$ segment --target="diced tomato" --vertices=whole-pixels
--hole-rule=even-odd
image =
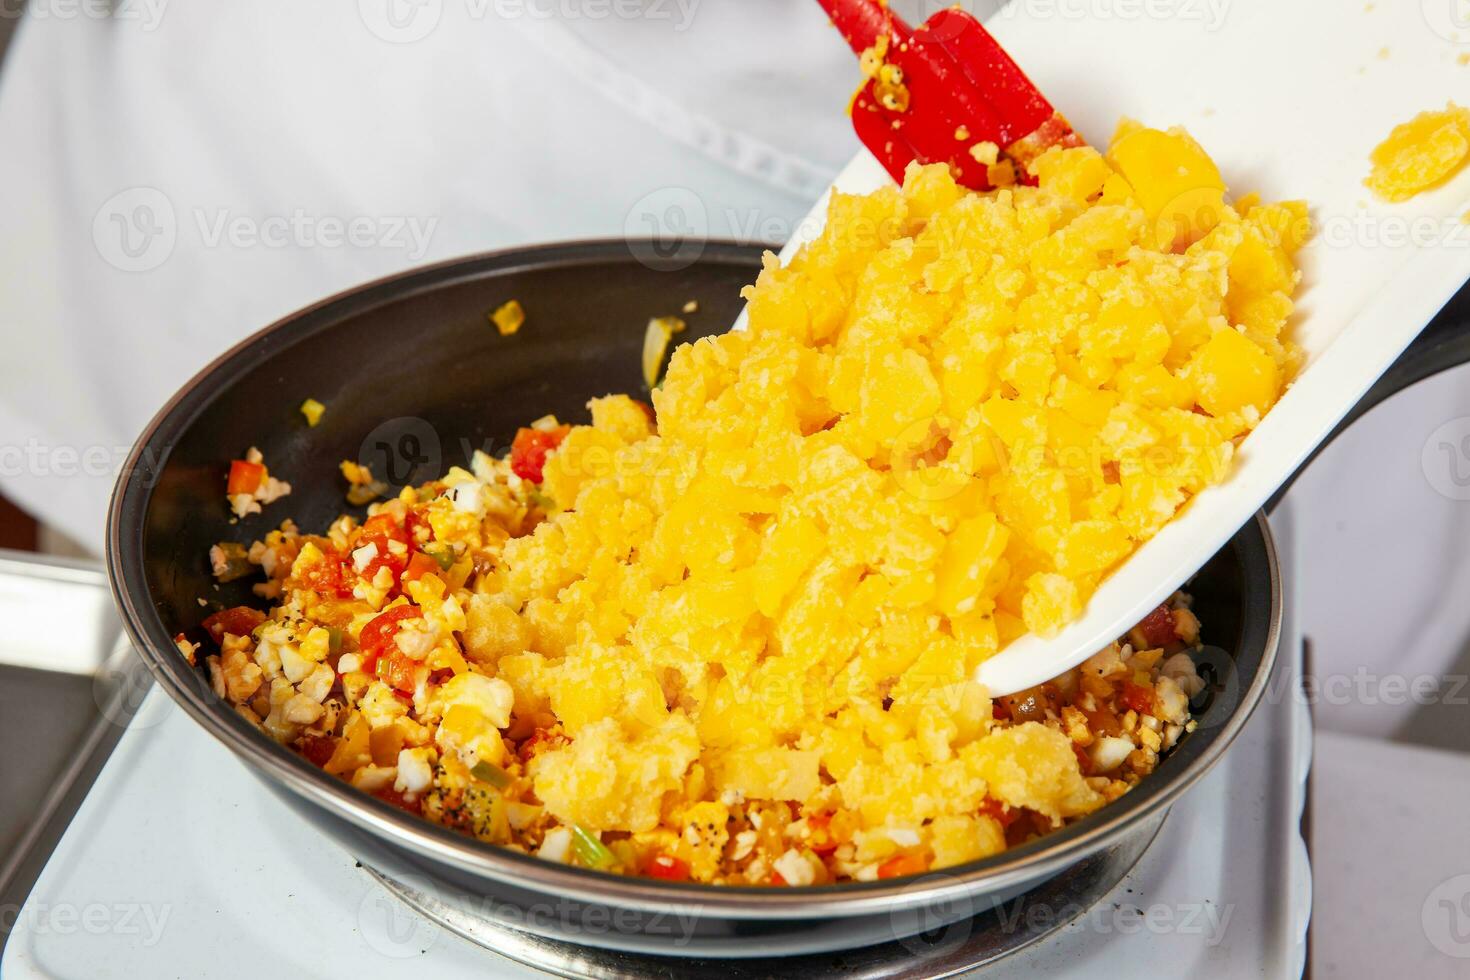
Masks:
[[[920,874],[928,870],[928,863],[926,858],[918,854],[903,854],[890,859],[879,866],[878,873],[879,879],[887,879],[910,876]]]
[[[247,636],[257,627],[266,620],[266,616],[258,610],[244,606],[239,606],[217,612],[206,618],[201,624],[217,645],[221,643],[225,635]]]
[[[304,735],[298,743],[298,749],[303,757],[319,768],[324,767],[331,758],[335,751],[337,740],[330,736]]]
[[[771,875],[771,884],[777,886],[787,886],[788,884],[787,880],[783,877],[779,871],[773,871]]]
[[[367,519],[359,530],[359,535],[374,540],[394,539],[405,543],[409,543],[409,532],[389,514],[377,514]]]
[[[406,604],[390,608],[366,624],[359,635],[359,645],[363,661],[362,670],[372,670],[378,659],[396,647],[393,642],[403,621],[421,616],[423,611],[416,605]]]
[[[423,665],[404,654],[394,646],[381,655],[376,662],[375,671],[379,679],[402,694],[410,694],[416,690],[419,670]]]
[[[1173,613],[1166,604],[1162,604],[1151,612],[1139,623],[1138,628],[1152,648],[1163,647],[1178,640]]]
[[[365,581],[374,580],[380,568],[388,568],[393,578],[394,588],[398,586],[400,579],[410,560],[412,538],[408,529],[401,525],[389,515],[381,514],[369,518],[359,530],[352,546],[352,551],[373,544],[376,548],[376,555],[358,572]],[[396,553],[389,542],[397,542],[402,549]]]
[[[1121,696],[1123,701],[1130,708],[1140,714],[1148,714],[1153,712],[1154,700],[1154,693],[1152,689],[1129,681],[1123,681]]]
[[[558,447],[570,431],[570,426],[561,426],[550,430],[523,428],[519,429],[512,443],[510,459],[512,471],[521,478],[537,484],[542,483],[544,466],[549,453]]]
[[[434,539],[432,528],[424,511],[417,509],[410,509],[406,514],[404,528],[408,540],[416,546],[420,543],[427,543]]]
[[[690,868],[685,862],[676,857],[666,854],[658,854],[651,859],[645,867],[645,875],[652,878],[671,881],[687,881],[690,877]]]
[[[823,855],[832,853],[839,846],[839,842],[832,835],[830,829],[831,814],[820,814],[805,818],[809,834],[805,845],[816,854]]]
[[[227,485],[227,494],[231,496],[239,494],[254,494],[264,481],[266,474],[265,465],[237,459],[231,462]]]
[[[321,595],[344,599],[351,598],[352,594],[346,560],[340,555],[334,552],[327,552],[324,560],[303,569],[297,579],[301,586]]]
[[[416,552],[411,557],[401,576],[402,581],[415,581],[428,574],[442,575],[443,571],[437,561],[422,552]]]
[[[417,800],[410,801],[403,794],[390,786],[373,793],[373,796],[398,808],[417,815],[422,814],[421,801]]]
[[[1007,827],[1017,819],[1020,814],[1019,810],[1014,809],[994,798],[986,796],[978,809],[979,813],[993,818],[999,822],[1003,828]]]

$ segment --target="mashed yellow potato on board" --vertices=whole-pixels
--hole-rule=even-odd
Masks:
[[[1451,102],[1445,110],[1424,112],[1397,127],[1373,152],[1371,158],[1373,169],[1366,183],[1378,196],[1389,202],[1403,202],[1442,183],[1460,171],[1470,160],[1470,111]]]
[[[1101,579],[1200,490],[1227,477],[1235,445],[1277,400],[1299,357],[1283,334],[1291,313],[1303,204],[1228,203],[1218,169],[1188,135],[1125,124],[1106,156],[1088,148],[1051,151],[1035,163],[1040,185],[976,194],[958,188],[944,167],[911,168],[902,187],[833,199],[824,233],[783,269],[771,260],[749,292],[750,328],[679,347],[649,409],[620,394],[591,401],[591,425],[566,427],[549,417],[520,432],[508,461],[477,456],[472,472],[458,469],[311,538],[287,526],[250,549],[271,579],[259,589],[279,602],[266,622],[232,609],[215,621],[217,686],[273,734],[352,783],[484,839],[599,868],[705,881],[798,884],[902,875],[977,858],[1091,812],[1135,784],[1184,731],[1198,625],[1180,597],[1082,667],[1038,689],[994,701],[972,678],[975,667],[1025,631],[1054,632],[1077,615]]]

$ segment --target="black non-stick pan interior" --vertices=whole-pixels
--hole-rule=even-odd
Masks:
[[[640,357],[646,325],[653,316],[678,315],[689,325],[680,340],[726,331],[743,306],[738,291],[757,276],[761,248],[710,242],[696,263],[675,271],[651,268],[620,243],[557,246],[459,261],[327,301],[278,330],[263,333],[220,361],[202,381],[179,394],[182,408],[149,445],[167,448],[168,458],[141,461],[158,483],[151,495],[142,533],[149,589],[163,621],[179,631],[195,625],[214,608],[253,602],[248,581],[216,587],[205,557],[211,545],[225,539],[249,543],[289,517],[305,530],[319,530],[348,508],[339,462],[359,460],[394,487],[430,479],[453,465],[467,466],[475,449],[501,454],[519,426],[550,412],[565,421],[585,421],[587,398],[617,391],[647,398]],[[232,524],[222,489],[227,463],[253,446],[260,448],[272,474],[293,484],[291,496]],[[511,298],[521,302],[527,318],[519,333],[502,337],[487,314]],[[309,428],[298,407],[309,396],[327,405],[319,426]],[[682,312],[691,299],[698,311]]]

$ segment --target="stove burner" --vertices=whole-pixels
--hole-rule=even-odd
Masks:
[[[484,907],[470,895],[456,896],[441,882],[433,886],[448,898],[432,896],[400,882],[364,864],[363,868],[396,898],[434,922],[473,943],[528,966],[562,977],[595,980],[615,978],[678,977],[694,980],[759,980],[788,975],[819,980],[886,978],[917,980],[948,977],[994,964],[1074,922],[1118,885],[1154,840],[1165,819],[1161,814],[1115,845],[1057,875],[1034,890],[974,917],[905,939],[847,951],[775,958],[703,958],[663,957],[587,946],[538,935],[470,910]]]

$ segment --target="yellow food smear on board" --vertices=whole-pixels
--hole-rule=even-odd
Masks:
[[[508,336],[516,334],[524,323],[526,316],[523,308],[518,300],[512,299],[499,307],[491,314],[490,318],[502,336]]]
[[[623,395],[592,401],[592,425],[574,427],[547,462],[542,488],[552,516],[528,535],[505,541],[501,562],[477,587],[517,641],[495,649],[493,669],[514,688],[518,713],[553,712],[574,742],[537,758],[534,792],[559,819],[598,830],[648,831],[686,780],[749,799],[840,800],[870,828],[974,817],[985,795],[1062,819],[1099,807],[1064,735],[1033,724],[991,733],[990,701],[972,671],[1023,632],[1054,633],[1077,615],[1101,579],[1195,494],[1228,476],[1236,444],[1275,402],[1298,366],[1298,352],[1283,336],[1298,279],[1292,256],[1306,235],[1304,204],[1227,203],[1219,170],[1188,134],[1125,124],[1107,156],[1091,148],[1051,149],[1035,163],[1040,186],[968,193],[943,166],[911,167],[902,185],[865,196],[834,195],[824,232],[783,269],[771,256],[748,295],[750,328],[679,346],[653,399],[658,423]]]
[[[1441,184],[1460,171],[1470,160],[1470,111],[1451,102],[1445,110],[1422,112],[1413,119],[1396,127],[1371,154],[1372,172],[1364,183],[1380,197],[1388,202],[1401,202]]]

